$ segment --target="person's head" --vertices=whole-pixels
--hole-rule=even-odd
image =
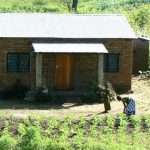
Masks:
[[[120,101],[122,100],[120,99],[122,99],[120,95],[117,95],[117,100]]]

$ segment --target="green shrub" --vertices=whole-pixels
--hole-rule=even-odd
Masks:
[[[38,88],[37,89],[37,90],[28,91],[25,96],[25,101],[30,102],[47,102],[48,100],[48,95],[45,95],[47,94],[43,92],[44,88],[40,87]]]
[[[47,7],[43,6],[44,7],[38,6],[34,8],[35,13],[36,12],[49,13],[56,13],[60,12],[60,8],[56,7],[57,6],[53,7],[55,6],[51,7]]]
[[[5,134],[0,137],[0,150],[16,150],[16,146],[17,142],[16,139],[15,139],[9,135],[9,133]]]
[[[46,150],[69,150],[72,148],[69,148],[68,144],[56,141],[53,140],[53,142],[49,142],[47,145]]]
[[[90,93],[84,94],[82,98],[82,102],[85,103],[90,104],[94,103],[98,103],[99,102],[99,98],[100,98],[97,93],[91,92]]]
[[[37,92],[35,91],[28,91],[25,95],[25,101],[31,102],[35,102],[36,100],[36,96]]]
[[[1,118],[0,135],[1,135],[0,140],[0,150],[77,150],[123,150],[127,150],[131,149],[138,150],[142,150],[149,149],[150,133],[150,115],[145,115],[141,117],[137,116],[132,116],[131,115],[129,119],[125,114],[119,114],[118,118],[111,116],[106,115],[105,117],[100,117],[99,115],[95,115],[91,118],[87,118],[82,116],[75,120],[71,117],[66,117],[64,120],[53,117],[47,118],[30,116],[25,118],[18,121],[22,123],[15,127],[17,119],[13,118],[13,121],[15,124],[9,124],[7,119],[6,121],[3,117]],[[116,120],[119,119],[118,124],[116,128]],[[18,131],[19,132],[14,132],[14,128]]]
[[[0,13],[10,12],[8,10],[8,8],[2,7],[1,7],[0,8]]]
[[[33,149],[38,150],[44,150],[44,146],[45,148],[44,142],[41,136],[40,132],[40,128],[35,126],[35,127],[33,126],[29,126],[31,127],[27,127],[24,134],[20,140],[18,144],[19,148],[22,150],[35,150]]]
[[[84,143],[83,150],[110,150],[106,147],[108,146],[102,143],[98,142],[97,142],[93,139],[91,140],[89,140],[85,145]]]
[[[60,105],[58,104],[63,104],[65,100],[66,99],[62,96],[52,96],[49,92],[49,96],[48,101],[49,103],[54,105],[56,104]]]
[[[48,1],[46,0],[33,0],[32,4],[34,5],[32,6],[37,6],[35,5],[41,6],[49,4],[48,3]]]
[[[116,95],[111,83],[108,81],[104,81],[103,86],[102,84],[98,84],[97,77],[94,77],[91,81],[91,92],[83,95],[82,99],[83,103],[88,103],[90,104],[95,103],[99,103],[103,102],[103,101],[106,97],[106,96],[108,97],[110,101],[115,100],[115,95]]]
[[[3,91],[2,92],[2,98],[5,99],[15,98],[16,99],[23,99],[25,96],[25,94],[29,89],[27,86],[23,85],[19,79],[17,80],[16,81],[16,82],[11,86],[7,88]]]
[[[54,96],[49,93],[44,93],[43,90],[45,89],[40,87],[36,90],[28,91],[25,96],[25,101],[30,102],[40,102],[44,103],[42,102],[47,102],[54,105],[57,104],[63,104],[64,102],[64,97],[60,96],[62,97],[58,96]]]

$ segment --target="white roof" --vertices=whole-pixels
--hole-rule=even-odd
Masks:
[[[128,22],[124,16],[122,15],[107,15],[93,14],[89,15],[89,14],[85,15],[73,14],[67,15],[69,14],[50,14],[30,13],[0,13],[0,37],[13,37],[34,38],[127,38],[132,39],[136,38],[136,37]]]
[[[142,39],[148,41],[150,41],[150,38],[146,37],[138,37],[138,39]]]
[[[103,44],[93,43],[32,43],[33,47],[35,52],[40,53],[108,53],[108,51],[107,50]]]

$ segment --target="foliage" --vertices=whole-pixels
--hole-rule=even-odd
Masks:
[[[74,150],[78,149],[89,150],[111,150],[122,149],[126,150],[133,149],[137,150],[142,149],[149,149],[150,133],[150,115],[144,115],[140,117],[134,116],[129,117],[124,114],[120,114],[116,117],[108,116],[108,115],[103,117],[95,114],[90,118],[88,119],[82,116],[75,120],[71,115],[62,120],[54,117],[46,118],[41,117],[43,116],[28,116],[27,118],[21,119],[16,118],[9,116],[8,120],[13,120],[14,125],[3,118],[1,118],[0,135],[0,149],[2,150],[6,149],[11,150],[35,150],[33,149],[40,150]]]
[[[45,94],[44,89],[45,88],[40,87],[38,88],[36,89],[38,90],[32,90],[27,92],[25,96],[25,101],[30,102],[40,102],[44,103],[42,102],[47,102],[51,104],[63,104],[64,102],[64,98],[59,96],[54,96],[50,94],[52,93],[46,92]]]
[[[1,136],[0,141],[0,149],[3,150],[15,150],[16,144],[17,143],[16,139],[15,139],[8,134],[5,134]]]
[[[25,93],[30,89],[28,87],[22,84],[20,80],[16,80],[16,82],[9,87],[7,88],[3,91],[2,91],[1,95],[3,99],[8,99],[12,98],[17,99],[21,99],[25,97]]]
[[[143,36],[148,36],[146,35],[150,36],[150,30],[148,26],[150,25],[150,11],[149,6],[143,6],[143,5],[139,7],[138,10],[139,11],[134,10],[133,15],[130,16],[131,23],[134,27],[134,28],[138,35]]]
[[[33,0],[32,3],[35,7],[35,5],[41,6],[49,4],[48,3],[48,1],[46,0],[41,0],[43,1],[39,0]]]
[[[98,84],[97,77],[93,77],[95,78],[92,78],[91,83],[91,92],[86,94],[84,94],[83,98],[82,96],[82,101],[85,103],[100,103],[106,98],[106,94],[109,97],[110,101],[115,100],[115,92],[113,88],[111,83],[108,81],[104,81],[103,86],[102,84]]]
[[[91,93],[88,93],[84,94],[82,98],[82,102],[85,103],[89,104],[98,103],[100,98],[97,93],[89,92]]]

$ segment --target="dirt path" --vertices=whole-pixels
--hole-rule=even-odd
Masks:
[[[53,108],[48,106],[47,105],[45,109],[43,106],[43,109],[32,109],[27,107],[26,109],[2,109],[1,111],[5,114],[12,114],[18,117],[24,117],[30,114],[31,115],[38,115],[51,116],[55,116],[61,118],[63,118],[67,116],[67,115],[71,115],[75,117],[77,117],[81,115],[85,116],[89,116],[95,113],[101,114],[102,115],[106,115],[102,113],[104,110],[104,106],[103,104],[85,105],[76,105],[71,103],[67,103],[62,106],[56,106]],[[129,96],[135,99],[136,100],[137,108],[136,110],[137,114],[138,115],[147,114],[145,113],[150,114],[150,80],[139,80],[139,77],[134,77],[132,81],[132,84],[133,94],[124,94],[124,96]],[[111,101],[111,106],[112,110],[107,114],[114,115],[115,115],[122,112],[123,110],[123,106],[122,102],[114,101],[112,103]]]

